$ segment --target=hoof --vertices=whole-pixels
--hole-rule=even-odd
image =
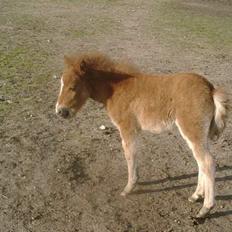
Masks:
[[[133,188],[129,188],[129,189],[126,188],[119,194],[124,197],[128,195],[132,192]]]
[[[198,214],[197,213],[196,218],[204,218],[209,214],[213,207],[209,208],[206,207],[202,207]]]
[[[129,193],[125,191],[122,191],[120,194],[121,196],[126,197]]]
[[[204,198],[202,197],[204,196],[198,195],[196,196],[190,196],[188,199],[189,202],[194,203],[199,201]]]
[[[137,186],[134,184],[131,186],[126,186],[122,192],[121,191],[120,195],[125,197],[126,196],[132,192],[132,190]]]

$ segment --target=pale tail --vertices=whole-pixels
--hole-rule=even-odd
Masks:
[[[212,119],[210,127],[209,135],[210,139],[215,140],[219,138],[225,127],[227,113],[228,105],[228,97],[226,93],[221,89],[215,89],[213,92],[213,97],[215,108],[214,118]]]

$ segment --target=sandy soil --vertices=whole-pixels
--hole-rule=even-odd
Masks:
[[[143,72],[168,73],[186,71],[196,72],[204,75],[216,85],[224,86],[230,93],[232,86],[232,29],[232,4],[231,0],[174,1],[130,0],[126,1],[116,0],[77,1],[71,0],[21,0],[0,0],[0,232],[78,232],[107,232],[200,231],[231,231],[232,225],[232,163],[231,159],[232,141],[232,126],[231,115],[228,119],[228,126],[220,140],[211,144],[211,150],[217,162],[217,204],[209,218],[197,222],[193,217],[200,208],[202,203],[191,204],[186,200],[196,187],[197,173],[197,165],[185,143],[175,128],[160,135],[143,134],[140,139],[139,153],[140,183],[131,195],[124,199],[119,195],[127,180],[127,169],[122,150],[118,131],[113,127],[102,106],[90,100],[75,119],[65,121],[56,117],[54,108],[59,88],[59,79],[63,66],[63,55],[75,51],[100,50],[115,58],[124,58],[138,65]],[[99,130],[100,125],[106,125],[106,130]]]

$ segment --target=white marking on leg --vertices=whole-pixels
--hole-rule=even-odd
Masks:
[[[60,91],[58,96],[58,100],[63,90],[64,84],[63,79],[63,75],[61,78],[61,82]],[[59,104],[57,100],[56,107],[56,113],[58,113]]]
[[[135,185],[137,180],[137,174],[136,172],[137,168],[137,164],[135,154],[135,146],[134,142],[127,144],[123,139],[122,144],[124,150],[125,156],[127,162],[128,172],[128,182],[126,186],[121,194],[123,196],[124,196],[131,192]]]
[[[175,122],[179,130],[181,135],[187,143],[189,147],[193,153],[194,156],[197,162],[198,166],[198,182],[197,187],[195,191],[189,199],[191,202],[195,202],[197,200],[202,196],[204,195],[204,190],[205,186],[204,181],[204,173],[202,171],[202,164],[200,160],[198,159],[198,155],[196,149],[194,149],[194,145],[193,144],[185,135],[182,130],[176,119],[176,122]]]
[[[195,193],[193,195],[197,197],[197,198],[205,196],[204,195],[204,176],[200,166],[199,168],[198,179],[198,183]]]
[[[204,174],[203,174],[201,165],[199,165],[199,161],[197,162],[198,164],[198,183],[195,191],[191,196],[190,198],[189,196],[189,201],[192,202],[196,202],[198,199],[203,198],[204,198],[205,187],[204,178]]]
[[[203,181],[200,184],[199,188],[196,189],[196,192],[202,190],[201,188],[203,187],[203,191],[204,195],[205,196],[202,210],[200,211],[198,216],[201,215],[201,216],[207,213],[206,209],[210,210],[214,205],[215,197],[215,166],[214,161],[212,157],[209,153],[208,150],[203,147],[198,146],[193,150],[194,156],[198,164],[201,176],[200,181]]]
[[[204,175],[206,187],[205,190],[206,191],[205,196],[204,206],[208,208],[210,208],[214,206],[215,202],[215,163],[212,157],[209,153],[206,152],[205,154],[204,169],[205,172]]]
[[[182,136],[186,141],[191,149],[198,164],[199,169],[200,173],[198,187],[196,190],[196,193],[202,192],[202,187],[205,196],[203,206],[199,213],[198,213],[197,217],[203,217],[208,214],[214,205],[215,197],[215,189],[214,191],[215,183],[215,166],[214,161],[212,157],[208,151],[207,145],[207,141],[202,141],[202,143],[194,143],[194,144],[187,138],[181,129],[180,125],[179,125],[177,120],[176,119],[176,124]],[[194,199],[195,195],[193,195]]]
[[[175,122],[179,130],[181,135],[187,143],[191,150],[193,150],[193,145],[191,141],[186,137],[181,128],[177,120]]]
[[[56,106],[56,113],[58,113],[58,107],[59,105],[57,101]]]
[[[63,75],[61,78],[61,83],[59,95],[60,96],[63,90],[64,84],[63,79]]]

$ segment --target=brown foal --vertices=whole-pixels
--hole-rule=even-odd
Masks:
[[[220,89],[215,88],[212,84],[203,77],[199,75],[190,73],[185,73],[166,75],[149,75],[141,73],[135,68],[131,66],[114,62],[106,56],[101,54],[84,54],[80,56],[65,57],[65,68],[61,80],[61,87],[56,106],[56,113],[65,118],[71,117],[78,111],[89,97],[105,105],[107,112],[113,123],[120,132],[123,147],[128,167],[128,182],[121,195],[124,196],[130,193],[135,186],[137,181],[136,148],[136,139],[140,130],[147,130],[155,133],[159,133],[175,124],[183,137],[192,151],[199,167],[198,182],[196,190],[189,199],[191,202],[195,202],[200,198],[204,198],[203,206],[197,215],[199,218],[204,217],[208,214],[215,204],[215,163],[208,149],[208,138],[215,139],[220,135],[225,126],[226,109],[228,104],[226,94]]]

